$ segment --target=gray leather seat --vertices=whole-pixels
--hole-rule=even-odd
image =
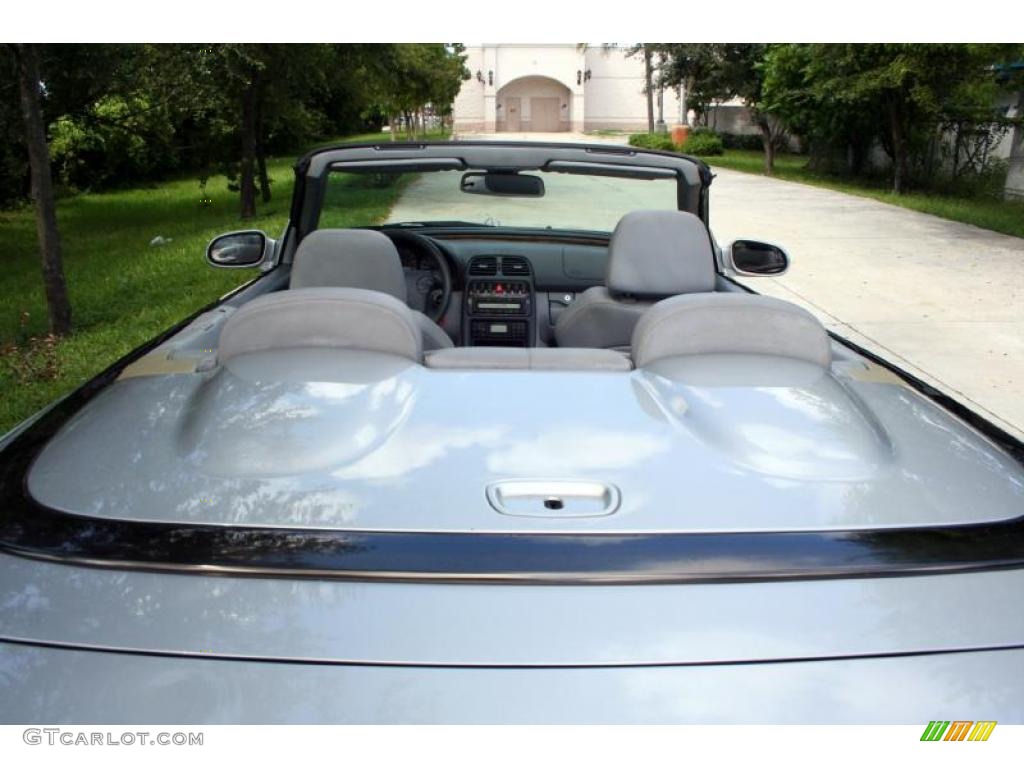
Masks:
[[[377,352],[418,362],[422,360],[422,333],[409,308],[396,298],[379,291],[354,288],[306,288],[301,290],[270,293],[248,301],[227,319],[220,335],[217,361],[224,363],[238,356],[267,351],[312,348]]]
[[[611,238],[605,286],[591,288],[581,294],[557,319],[554,335],[560,347],[579,347],[629,349],[634,329],[641,316],[655,303],[667,297],[682,294],[714,291],[716,270],[710,235],[703,222],[691,213],[667,210],[632,211],[621,218]]]
[[[384,234],[371,230],[345,229],[325,229],[312,232],[301,241],[296,251],[290,278],[290,289],[327,287],[342,288],[357,288],[385,293],[405,303],[407,299],[406,284],[399,254],[391,240]],[[420,311],[410,310],[415,321],[421,331],[424,351],[454,347],[452,340],[440,327]]]
[[[690,355],[722,354],[765,355],[798,359],[828,369],[832,359],[830,337],[819,320],[799,306],[773,297],[725,292],[671,297],[659,302],[646,313],[635,328],[632,344],[632,357],[637,369],[666,358]]]

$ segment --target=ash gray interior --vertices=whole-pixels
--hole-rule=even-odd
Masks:
[[[715,286],[715,259],[709,231],[696,215],[680,211],[637,211],[623,217],[612,234],[609,244],[605,284],[587,289],[559,317],[555,327],[555,337],[560,346],[571,346],[628,349],[637,323],[656,301],[674,295],[713,291]]]
[[[394,243],[383,234],[370,230],[353,229],[349,230],[325,229],[312,232],[303,239],[295,253],[291,271],[289,288],[293,290],[312,288],[355,288],[378,292],[391,296],[404,303],[407,299],[406,280],[399,255]],[[424,349],[436,349],[453,346],[452,340],[439,326],[419,311],[411,309],[413,322],[419,327]]]

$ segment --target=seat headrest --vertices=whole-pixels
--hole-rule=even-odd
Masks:
[[[217,360],[224,362],[237,355],[270,350],[317,347],[381,352],[403,357],[418,362],[422,360],[422,335],[410,309],[396,298],[379,292],[354,288],[306,288],[278,292],[258,297],[246,303],[227,319],[220,335]]]
[[[406,285],[398,251],[388,236],[376,231],[353,229],[323,229],[314,231],[305,236],[299,244],[294,257],[290,281],[290,288],[335,287],[358,288],[385,293],[406,302]]]
[[[826,330],[814,316],[800,307],[785,301],[765,296],[730,293],[707,293],[671,297],[657,303],[642,316],[633,333],[631,349],[635,367],[639,368],[662,358],[685,355],[732,353],[737,354],[762,354],[801,359],[827,368],[831,362],[831,345]]]
[[[668,210],[642,210],[629,213],[622,217],[614,230],[610,243],[606,287],[613,293],[661,297],[679,294],[713,291],[715,284],[715,259],[708,230],[699,218],[687,212]]]

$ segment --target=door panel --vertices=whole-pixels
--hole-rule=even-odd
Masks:
[[[556,97],[535,97],[530,100],[531,114],[531,130],[539,132],[554,132],[560,129],[559,123],[560,99]]]
[[[505,100],[505,126],[507,131],[512,132],[519,132],[521,129],[521,99],[518,97],[507,97]]]

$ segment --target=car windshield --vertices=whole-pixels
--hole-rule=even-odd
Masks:
[[[333,171],[329,174],[319,222],[319,228],[443,222],[457,222],[470,225],[611,232],[623,214],[640,209],[676,209],[678,205],[678,186],[675,178],[643,179],[536,171],[529,174],[540,178],[545,186],[541,197],[512,197],[467,193],[462,190],[463,171],[446,170],[414,173],[377,173]]]

